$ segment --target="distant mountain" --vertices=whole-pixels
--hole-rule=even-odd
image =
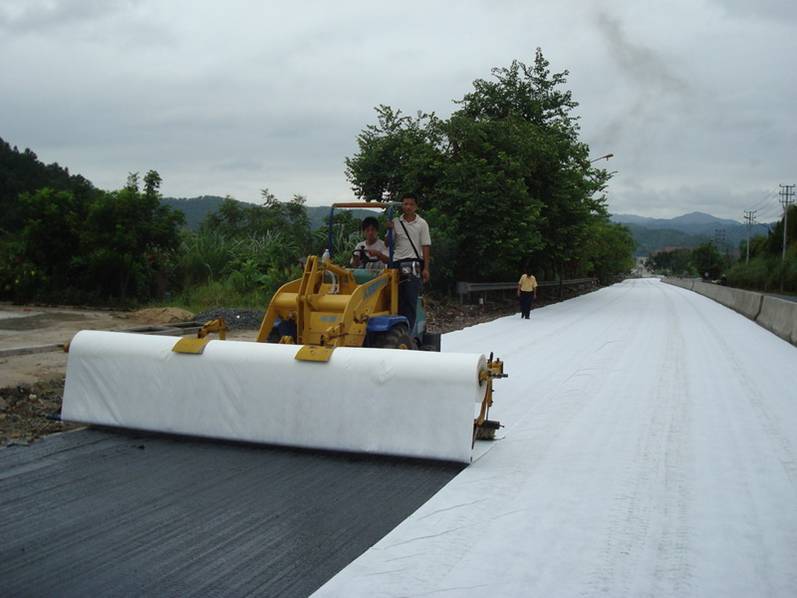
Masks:
[[[718,218],[704,212],[694,212],[667,219],[643,217],[630,214],[617,214],[611,216],[612,221],[625,224],[634,224],[653,229],[664,229],[675,230],[692,234],[709,233],[714,234],[714,230],[729,227],[743,226],[743,224],[734,220]]]
[[[217,196],[201,196],[192,198],[162,198],[162,204],[167,205],[184,213],[186,218],[186,226],[192,230],[198,230],[201,223],[208,215],[217,211],[225,198]],[[330,206],[305,206],[312,229],[317,229],[324,225],[329,215]],[[374,216],[375,212],[363,209],[351,209],[353,217],[361,219],[367,216]],[[253,205],[245,202],[238,202],[245,206]]]
[[[186,226],[193,230],[197,230],[202,222],[208,214],[216,212],[219,208],[225,198],[217,196],[201,196],[192,198],[176,198],[166,197],[161,199],[161,203],[184,213],[186,220]]]
[[[733,220],[718,218],[704,212],[694,212],[669,219],[648,218],[631,214],[616,214],[611,216],[612,221],[626,225],[632,233],[637,243],[637,255],[644,255],[670,248],[679,247],[692,248],[709,241],[715,241],[721,246],[720,250],[735,253],[740,243],[747,237],[747,229],[745,224]],[[769,224],[756,224],[750,230],[751,237],[769,234]]]
[[[740,224],[738,221],[718,218],[706,213],[697,211],[673,218],[668,221],[670,222],[685,226],[698,226],[702,225],[721,226],[728,226]]]
[[[670,229],[657,229],[624,222],[624,226],[630,230],[637,245],[636,256],[646,256],[656,252],[676,248],[693,248],[714,238],[707,235],[692,235],[681,231]]]

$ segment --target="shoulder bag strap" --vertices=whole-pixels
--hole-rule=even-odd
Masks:
[[[399,219],[399,223],[400,223],[410,243],[418,260],[418,261],[423,262],[423,260],[420,256],[417,249],[408,232],[404,223],[401,219]]]

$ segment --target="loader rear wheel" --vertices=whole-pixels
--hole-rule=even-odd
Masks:
[[[368,346],[376,348],[387,348],[412,350],[417,348],[414,340],[410,335],[406,326],[402,325],[397,325],[388,331],[380,333],[374,333]]]

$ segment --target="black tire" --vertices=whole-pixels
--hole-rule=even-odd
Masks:
[[[402,325],[397,325],[388,331],[381,333],[372,333],[369,346],[375,348],[384,348],[412,350],[416,349],[416,344],[414,340],[410,335],[406,326]]]
[[[269,343],[279,343],[283,336],[290,336],[295,339],[297,335],[296,332],[296,323],[292,320],[287,321],[283,321],[273,326],[266,340]]]
[[[441,333],[432,333],[427,330],[423,332],[422,338],[419,342],[422,350],[432,351],[437,352],[441,352]]]

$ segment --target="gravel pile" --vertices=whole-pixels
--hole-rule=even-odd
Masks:
[[[230,330],[241,330],[258,329],[264,315],[264,311],[253,310],[222,308],[217,308],[194,315],[194,321],[202,323],[222,317]]]

